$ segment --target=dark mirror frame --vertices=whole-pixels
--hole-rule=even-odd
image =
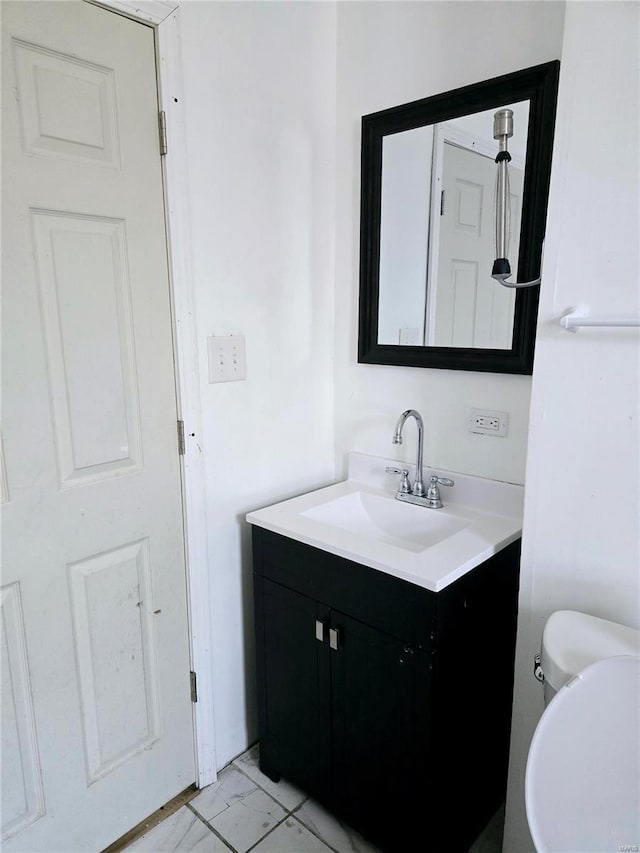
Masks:
[[[379,273],[383,138],[390,134],[447,121],[466,115],[526,100],[530,101],[519,254],[516,281],[531,281],[539,276],[546,219],[560,62],[554,61],[364,116],[362,120],[359,331],[358,361],[362,363],[452,369],[483,372],[532,374],[539,287],[520,289],[516,293],[512,350],[421,346],[378,344]]]

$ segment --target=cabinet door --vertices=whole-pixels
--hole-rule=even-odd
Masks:
[[[330,729],[328,621],[328,611],[309,598],[263,578],[256,578],[257,608],[257,642],[259,689],[262,693],[260,720],[261,764],[263,771],[274,778],[281,775],[310,793],[319,795],[328,789],[330,766]],[[323,625],[323,640],[318,639],[317,627]]]
[[[338,809],[351,823],[373,841],[387,849],[399,849],[396,845],[415,842],[415,831],[411,824],[415,810],[413,800],[420,791],[419,815],[424,833],[425,793],[429,785],[428,763],[430,723],[430,656],[413,650],[395,638],[333,610],[331,618],[332,627],[338,630],[337,650],[331,649],[333,733],[334,787]]]

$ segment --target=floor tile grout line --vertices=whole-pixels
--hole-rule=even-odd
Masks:
[[[302,807],[305,803],[309,801],[310,797],[307,797],[290,812],[291,815],[295,815]]]
[[[259,790],[285,812],[284,816],[279,820],[261,837],[242,853],[250,853],[290,818],[301,826],[320,841],[331,853],[341,853],[338,849],[333,847],[316,829],[308,825],[298,814],[304,805],[313,798],[296,788],[304,798],[292,808],[289,808],[278,800],[254,778],[236,763],[238,759],[252,750],[252,746],[240,754],[219,771],[218,778],[231,766],[255,786],[254,790]],[[227,803],[223,810],[210,819],[205,818],[191,803],[199,796],[196,794],[194,799],[183,804],[205,827],[229,849],[231,853],[241,853],[221,832],[212,825],[211,821],[228,809],[232,803]],[[236,801],[241,801],[247,797],[237,797]],[[258,764],[256,764],[258,772],[263,775]],[[207,786],[200,791],[206,791]],[[268,780],[273,784],[279,784],[272,781]]]
[[[237,758],[224,767],[217,776],[220,777],[224,771],[231,767],[239,772],[254,785],[256,790],[260,790],[264,794],[285,812],[284,816],[264,835],[251,846],[246,853],[255,848],[260,842],[266,838],[292,814],[292,810],[288,808],[278,800],[258,782],[236,764]],[[231,843],[217,830],[213,826],[205,817],[198,812],[196,808],[187,803],[193,813],[222,841],[232,850],[232,853],[238,853]],[[293,808],[298,809],[307,801],[308,797],[305,796],[303,800]],[[231,806],[228,802],[226,808],[218,814],[221,814]],[[245,797],[240,797],[238,801],[245,799]]]
[[[239,851],[218,831],[212,826],[210,822],[203,817],[188,803],[185,803],[186,807],[202,822],[203,822],[212,833],[227,846],[232,853],[239,853]]]
[[[271,794],[256,781],[232,762],[230,764],[226,765],[218,775],[219,776],[232,765],[237,770],[255,786],[255,790],[259,790],[265,794],[283,810],[285,811],[287,815],[291,812]],[[231,801],[231,803],[226,803],[226,807],[220,812],[210,819],[212,820],[217,817],[229,808],[232,803],[241,801],[245,799],[254,791],[252,791],[242,797],[238,797]],[[210,821],[200,813],[195,806],[191,809],[206,823]],[[204,787],[202,791],[207,790]],[[194,799],[197,799],[197,795]]]
[[[305,822],[304,818],[296,816],[301,807],[312,798],[308,797],[291,813],[291,817],[293,817],[320,840],[335,853],[342,853],[338,849],[333,847],[329,842],[310,826]],[[333,814],[329,813],[338,824],[344,829],[344,824]],[[349,827],[353,833],[358,832],[351,827]],[[364,839],[367,844],[372,844],[366,839]],[[382,853],[375,848],[376,853]]]
[[[247,778],[255,784],[283,808],[287,811],[286,816],[282,819],[252,847],[246,852],[248,853],[263,840],[267,838],[271,833],[287,819],[287,817],[291,817],[298,821],[299,823],[334,853],[340,853],[333,847],[313,829],[306,824],[302,819],[295,817],[296,814],[311,797],[305,795],[302,801],[292,809],[288,809],[274,797],[254,779],[235,763],[237,759],[230,763]]]
[[[298,809],[308,798],[305,794],[304,797],[303,801],[292,809],[290,809],[274,797],[270,792],[254,779],[240,767],[236,764],[232,762],[232,766],[233,766],[248,779],[265,793],[289,814]],[[278,784],[277,782],[272,784]]]
[[[341,853],[334,848],[324,839],[320,835],[305,824],[298,818],[296,818],[294,812],[290,812],[284,817],[250,848],[245,853],[251,853],[258,845],[264,841],[279,827],[289,819],[292,819],[299,823],[327,847],[333,853]],[[301,804],[296,808],[300,808]]]
[[[291,814],[287,813],[284,817],[279,820],[270,830],[250,847],[245,853],[250,853],[261,843],[289,818]]]
[[[230,762],[220,771],[220,775],[229,767],[233,766],[237,770],[287,813],[264,835],[251,846],[245,853],[249,853],[270,835],[290,817],[294,819],[329,849],[334,853],[340,852],[329,844],[319,833],[309,826],[301,819],[295,815],[310,798],[307,794],[303,796],[303,800],[290,810],[284,804],[279,801],[257,781],[240,767],[236,762],[245,753],[241,753],[238,757]],[[215,835],[232,849],[233,853],[239,852],[203,817],[188,802],[186,805],[208,826]]]
[[[293,809],[289,809],[277,800],[254,779],[235,763],[237,759],[230,763],[243,774],[247,778],[255,784],[281,807],[288,813],[246,852],[248,853],[275,831],[288,817],[292,817],[327,847],[333,853],[340,853],[335,849],[329,843],[303,821],[294,816],[311,797],[305,795],[302,801],[296,805]]]
[[[298,822],[313,835],[319,840],[330,850],[334,853],[341,853],[337,849],[330,845],[328,841],[324,838],[316,831],[309,826],[300,818],[296,817],[292,812],[291,817]]]

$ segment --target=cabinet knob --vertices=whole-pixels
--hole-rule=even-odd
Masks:
[[[324,642],[324,623],[320,620],[316,620],[315,625],[315,635],[316,639],[320,642]]]
[[[330,628],[329,632],[329,636],[330,648],[333,650],[337,650],[339,641],[339,630],[334,628]]]

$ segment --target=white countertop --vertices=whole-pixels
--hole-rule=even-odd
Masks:
[[[455,480],[454,487],[441,487],[443,509],[433,509],[401,503],[394,498],[398,478],[384,472],[387,465],[412,469],[413,465],[352,452],[349,457],[349,475],[347,480],[249,513],[246,518],[252,524],[405,580],[432,591],[439,591],[520,537],[522,524],[523,487],[431,468],[424,468],[425,482],[434,473]],[[372,506],[374,515],[383,516],[386,508],[395,524],[377,526],[369,521]],[[424,517],[424,532],[420,529]]]

